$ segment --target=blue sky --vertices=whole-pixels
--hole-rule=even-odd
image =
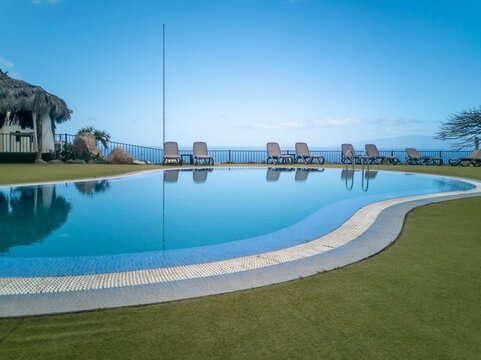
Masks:
[[[58,126],[57,133],[73,133],[87,124],[108,131],[116,141],[147,145],[162,144],[162,24],[166,23],[166,138],[185,146],[202,139],[212,146],[262,146],[269,141],[277,141],[283,146],[292,146],[297,141],[305,141],[312,147],[335,146],[341,143],[401,136],[422,135],[433,136],[447,115],[481,105],[481,27],[479,23],[481,1],[317,1],[313,0],[173,1],[128,0],[122,1],[68,0],[0,0],[0,68],[14,77],[36,84],[63,98],[74,112],[71,121]]]

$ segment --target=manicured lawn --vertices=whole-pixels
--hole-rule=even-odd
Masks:
[[[59,180],[68,180],[86,178],[92,178],[104,176],[110,176],[147,169],[161,168],[157,166],[119,165],[77,165],[73,164],[65,165],[56,165],[50,164],[46,165],[28,164],[0,164],[0,184],[24,183],[31,182],[39,182]]]
[[[246,359],[481,359],[481,224],[479,220],[481,197],[431,205],[416,209],[409,214],[401,236],[394,244],[379,255],[342,269],[290,282],[258,289],[197,299],[141,307],[116,309],[65,315],[0,320],[0,359],[63,358],[85,358]],[[421,167],[398,167],[388,169],[425,171],[481,179],[481,168]],[[120,167],[106,168],[87,166],[75,168],[56,170],[58,176],[87,177],[91,172],[98,176],[104,171],[123,171]],[[40,166],[26,165],[18,168],[24,181],[32,181],[48,177]],[[0,181],[7,184],[18,180],[17,174],[5,175],[3,170],[13,165],[0,165]]]

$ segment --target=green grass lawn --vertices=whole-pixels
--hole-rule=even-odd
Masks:
[[[395,243],[377,256],[338,270],[286,283],[241,292],[141,307],[115,309],[64,315],[0,320],[0,359],[64,358],[195,359],[481,359],[481,222],[479,218],[481,198],[470,198],[417,208],[409,214],[402,233]],[[41,165],[0,165],[0,182],[52,180]],[[58,178],[66,178],[108,175],[133,169],[126,167],[80,166],[52,170]],[[420,171],[481,179],[481,168],[423,167],[390,166],[385,169]]]

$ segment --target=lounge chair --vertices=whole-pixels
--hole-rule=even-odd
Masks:
[[[392,165],[396,165],[399,163],[399,159],[397,157],[393,156],[382,156],[379,152],[376,145],[374,144],[366,144],[365,147],[366,155],[368,160],[370,164],[384,164],[387,162],[391,163]]]
[[[313,163],[314,160],[318,160],[319,164],[324,164],[325,160],[324,156],[318,155],[311,155],[308,147],[306,143],[300,142],[299,142],[295,144],[296,156],[295,160],[297,164],[301,159],[304,163]]]
[[[180,155],[177,142],[165,142],[164,145],[164,153],[163,160],[162,164],[164,165],[167,163],[171,163],[173,162],[177,164],[182,164],[182,159]]]
[[[193,156],[194,164],[197,165],[199,161],[200,161],[204,162],[204,164],[209,164],[214,165],[214,162],[213,157],[208,154],[207,144],[204,142],[194,142],[193,147]]]
[[[267,143],[267,158],[266,163],[270,163],[269,162],[270,159],[273,164],[284,163],[288,162],[292,164],[293,163],[293,159],[292,155],[282,154],[280,148],[279,144],[274,142],[269,142],[271,143]]]
[[[442,165],[443,163],[443,159],[439,157],[426,156],[422,156],[415,148],[406,148],[407,157],[406,163],[410,165]]]
[[[342,144],[341,146],[342,152],[341,163],[346,164],[359,163],[366,158],[360,155],[357,155],[352,145],[353,144]]]
[[[462,158],[452,158],[448,160],[449,164],[452,166],[468,166],[472,165],[476,167],[477,167],[481,166],[481,150],[475,150],[471,152],[471,153],[468,157]]]

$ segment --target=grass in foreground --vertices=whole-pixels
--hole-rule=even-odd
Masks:
[[[395,244],[377,256],[342,269],[287,283],[247,291],[157,305],[54,316],[0,320],[0,358],[162,358],[221,359],[229,358],[262,359],[321,359],[478,359],[481,352],[481,240],[481,222],[475,220],[481,206],[481,197],[432,205],[416,209],[409,215],[403,232]],[[481,170],[465,174],[466,168],[428,168],[454,171],[454,175],[481,178]]]

